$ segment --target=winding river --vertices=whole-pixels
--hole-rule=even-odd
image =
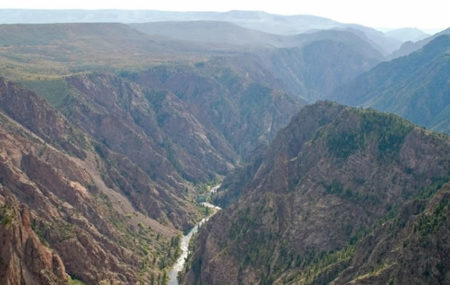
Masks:
[[[204,202],[201,205],[214,209],[214,213],[205,218],[204,218],[191,229],[188,234],[184,235],[181,239],[180,248],[182,252],[180,256],[176,261],[172,268],[169,272],[169,280],[168,285],[178,285],[179,283],[177,278],[178,274],[184,267],[187,257],[189,253],[189,243],[193,235],[198,232],[200,226],[206,222],[210,218],[221,208],[214,205],[210,203]],[[217,185],[211,188],[210,192],[213,193],[221,186]]]

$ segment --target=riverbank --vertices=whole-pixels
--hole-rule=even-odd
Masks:
[[[212,209],[213,213],[208,216],[204,218],[199,222],[185,235],[181,239],[180,244],[181,254],[169,272],[169,280],[168,285],[179,285],[178,278],[178,273],[184,268],[187,257],[189,253],[189,245],[190,241],[194,234],[198,232],[199,228],[221,209],[221,208],[217,206],[207,202],[203,202],[201,205],[208,208]],[[210,193],[214,193],[220,186],[220,184],[215,186],[210,189]]]

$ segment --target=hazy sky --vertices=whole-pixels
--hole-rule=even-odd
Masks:
[[[146,9],[180,11],[217,11],[240,10],[259,10],[268,12],[288,15],[297,14],[308,14],[326,17],[342,22],[355,23],[381,28],[416,27],[427,30],[440,30],[450,26],[450,0],[428,0],[424,1],[410,0],[328,0],[255,0],[251,1],[237,0],[223,0],[219,1],[213,0],[31,0],[27,1],[19,0],[0,0],[0,8],[62,9],[76,8],[81,9]]]

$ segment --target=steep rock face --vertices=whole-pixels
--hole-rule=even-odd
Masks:
[[[144,132],[135,125],[133,120],[128,113],[120,112],[119,108],[109,101],[118,97],[117,93],[104,92],[102,97],[94,91],[106,87],[105,78],[98,76],[98,86],[90,84],[91,92],[97,95],[95,100],[105,102],[108,106],[95,109],[98,105],[76,102],[69,96],[67,104],[71,109],[66,114],[73,124],[44,100],[36,94],[7,81],[3,81],[3,87],[0,98],[4,104],[0,107],[12,118],[29,129],[46,143],[61,148],[70,154],[75,153],[70,150],[77,150],[78,156],[85,159],[87,150],[94,149],[102,156],[97,169],[109,188],[118,190],[128,196],[137,209],[149,214],[153,218],[169,223],[181,228],[189,227],[194,223],[196,210],[177,195],[185,188],[176,171],[166,158],[167,154],[161,151],[161,147],[149,140],[145,141]],[[126,104],[130,91],[118,94],[125,97],[119,102]],[[120,86],[120,79],[118,89],[129,90],[126,85]],[[89,141],[88,135],[94,137],[98,142]],[[64,164],[60,163],[54,169],[64,168]],[[166,214],[173,212],[173,208],[177,210],[169,218]],[[106,148],[102,146],[101,142],[107,142]],[[132,104],[137,105],[141,104],[134,100]],[[87,102],[82,97],[80,102]],[[159,181],[154,181],[154,176]],[[157,132],[154,137],[158,138]],[[86,131],[83,135],[82,129]]]
[[[379,110],[395,113],[415,123],[428,128],[449,133],[450,129],[450,85],[449,79],[450,61],[449,53],[450,47],[450,35],[441,35],[433,40],[422,49],[403,57],[380,64],[371,70],[359,76],[354,80],[333,92],[331,99],[341,103],[356,106],[372,107]]]
[[[244,52],[239,49],[225,56],[211,58],[208,62],[219,62],[223,66],[227,66],[248,78],[263,85],[282,90],[305,101],[312,102],[321,99],[326,99],[335,88],[352,80],[357,76],[373,67],[385,58],[365,37],[347,31],[337,30],[330,30],[298,35],[279,39],[275,37],[276,44],[267,43],[267,47],[263,45],[257,48],[251,48]],[[220,70],[212,70],[211,74],[221,74]]]
[[[63,130],[72,129],[82,134],[86,141],[87,147],[83,148],[84,160],[68,154],[56,144],[45,141],[45,133],[34,133],[32,127],[26,128],[4,113],[0,111],[0,185],[11,196],[30,209],[30,218],[33,229],[41,241],[46,243],[62,260],[68,274],[89,284],[97,284],[101,282],[111,282],[117,284],[127,284],[147,281],[163,275],[163,271],[174,261],[176,249],[174,239],[177,232],[173,225],[180,228],[192,225],[199,217],[198,211],[192,204],[154,182],[140,168],[123,156],[104,148],[68,122],[61,114],[34,94],[20,88],[15,88],[18,102],[21,95],[30,100],[30,106],[36,107],[29,110],[30,116],[36,117],[32,110],[46,110],[51,118],[59,118],[66,126],[55,130],[55,138],[64,138]],[[40,247],[33,237],[29,243],[29,251],[19,256],[14,266],[14,270],[20,270],[19,264],[39,262],[40,254],[38,249],[36,257],[31,249]],[[23,109],[2,105],[12,116]],[[95,148],[100,154],[94,153]],[[8,199],[6,205],[11,205]]]
[[[294,269],[288,270],[273,283],[278,284],[401,284],[411,283],[428,284],[447,284],[450,278],[448,253],[449,249],[448,227],[449,221],[449,184],[441,180],[430,187],[419,197],[404,204],[400,208],[390,212],[390,214],[374,226],[372,230],[360,238],[357,242],[337,251],[322,254],[303,270]]]
[[[184,282],[197,284],[252,283],[271,284],[290,270],[301,272],[321,257],[334,251],[343,250],[359,238],[362,233],[369,230],[391,210],[418,195],[437,178],[448,179],[450,160],[450,140],[445,136],[430,134],[395,116],[378,113],[374,111],[353,109],[330,103],[318,103],[303,109],[277,137],[266,151],[258,167],[253,166],[249,176],[245,176],[248,182],[241,183],[241,196],[238,201],[219,213],[204,227],[199,236],[189,269]]]
[[[195,68],[186,66],[161,66],[153,68],[133,76],[133,80],[144,86],[170,91],[182,102],[186,109],[201,122],[205,129],[210,131],[214,136],[207,134],[209,139],[214,145],[225,146],[233,150],[234,154],[247,158],[252,150],[259,145],[264,145],[271,141],[279,129],[287,124],[290,118],[302,105],[298,100],[280,91],[271,89],[251,79],[229,67],[222,67],[212,62],[198,64]]]
[[[0,134],[1,148],[0,181],[18,201],[30,208],[33,227],[40,239],[51,247],[61,258],[69,275],[88,283],[111,282],[127,284],[163,278],[163,273],[175,258],[176,229],[188,229],[201,216],[189,198],[193,186],[185,181],[205,181],[216,175],[223,175],[238,164],[238,150],[247,153],[256,141],[264,145],[301,105],[285,94],[248,81],[240,82],[225,88],[209,75],[206,80],[213,83],[200,89],[205,81],[193,81],[198,87],[189,91],[190,100],[185,100],[172,91],[161,91],[110,74],[93,73],[65,78],[63,83],[51,82],[63,87],[64,94],[57,98],[58,94],[48,93],[44,96],[58,107],[59,112],[34,93],[5,81],[0,98],[2,97]],[[229,111],[225,110],[214,120],[207,110],[220,100],[224,102],[231,101]],[[79,155],[64,146],[66,142],[81,150]],[[42,80],[41,91],[49,91],[47,83]],[[238,119],[233,118],[236,106],[240,107]],[[220,80],[237,80],[224,74]],[[243,147],[239,148],[238,138],[244,139]],[[37,120],[27,124],[27,117]],[[201,110],[195,105],[202,101]],[[205,96],[210,89],[212,97]],[[214,109],[221,112],[220,105]]]
[[[189,187],[184,179],[192,181],[204,181],[218,174],[223,174],[236,163],[232,153],[228,146],[213,145],[208,138],[214,139],[213,135],[198,122],[173,95],[143,88],[138,85],[110,74],[91,74],[65,78],[73,92],[70,104],[61,107],[61,111],[76,125],[97,140],[95,150],[104,158],[106,171],[105,178],[108,187],[120,189],[133,204],[138,209],[152,217],[184,229],[192,226],[196,212],[188,202],[184,201],[185,191]]]
[[[0,77],[0,110],[48,142],[71,154],[84,158],[86,154],[82,149],[88,144],[83,135],[68,124],[66,119],[58,113],[53,111],[51,107],[41,98],[34,93],[19,87],[15,84],[8,81]]]
[[[133,281],[137,280],[131,268],[137,265],[137,258],[133,257],[131,250],[120,246],[121,233],[111,222],[111,216],[117,216],[116,220],[124,219],[112,208],[107,213],[105,204],[109,199],[105,196],[101,196],[92,176],[85,170],[87,165],[80,166],[64,155],[41,143],[31,141],[27,138],[15,135],[14,126],[10,126],[8,131],[1,129],[1,147],[0,179],[3,186],[10,190],[19,201],[32,209],[33,213],[35,228],[41,238],[47,242],[61,257],[69,273],[87,282],[99,282],[103,280],[126,280]],[[26,259],[30,257],[25,255],[20,257]],[[98,254],[87,254],[91,252]]]
[[[69,110],[71,120],[99,141],[104,142],[112,150],[124,154],[134,161],[151,175],[162,177],[176,176],[176,171],[170,163],[165,157],[163,151],[157,142],[152,141],[153,137],[147,138],[142,130],[135,125],[132,115],[121,108],[131,108],[145,104],[143,93],[137,87],[122,82],[118,79],[108,76],[88,76],[71,77],[67,79],[70,85],[75,87],[81,98],[79,98],[77,104],[64,106]],[[156,132],[155,138],[161,140],[161,132]],[[149,126],[150,131],[155,130],[155,125]],[[147,113],[148,116],[152,115]]]
[[[92,74],[67,78],[70,85],[78,91],[78,104],[74,106],[67,106],[65,111],[77,125],[84,129],[101,142],[105,142],[110,149],[125,155],[156,179],[166,179],[173,176],[173,185],[179,184],[175,180],[184,177],[194,181],[199,180],[206,180],[208,176],[217,173],[223,174],[236,163],[236,158],[231,148],[216,132],[205,127],[186,107],[177,97],[164,91],[149,90],[133,83],[111,75]]]
[[[446,183],[431,198],[413,201],[404,206],[395,218],[385,223],[357,244],[354,255],[347,269],[341,272],[332,284],[345,284],[349,282],[356,284],[376,284],[387,283],[400,284],[414,283],[429,284],[447,284],[450,280],[450,261],[448,257],[450,253],[450,231],[450,184]]]
[[[190,83],[192,88],[197,88],[207,93],[206,86],[212,88],[211,93],[215,90],[225,89],[225,94],[229,91],[235,93],[241,90],[229,89],[231,87],[236,88],[236,75],[249,79],[264,86],[283,90],[289,94],[310,102],[327,98],[330,92],[340,85],[347,83],[358,75],[370,69],[384,59],[383,55],[362,35],[343,30],[329,30],[292,36],[280,36],[267,34],[259,35],[253,45],[248,45],[246,51],[239,47],[232,48],[233,44],[242,38],[246,41],[250,40],[243,34],[236,32],[232,35],[238,40],[229,42],[223,53],[218,55],[209,57],[206,62],[200,62],[192,69],[196,71],[192,77],[192,71],[171,68],[170,73],[165,72],[160,68],[151,70],[137,77],[138,82],[146,84],[146,77],[151,73],[162,72],[159,76],[163,83],[167,79],[167,83],[171,85],[164,88],[176,88],[188,82],[173,83],[173,72],[177,73],[178,79],[184,80],[189,79],[195,82],[199,75],[202,76],[204,87],[198,88],[198,83]],[[190,25],[177,25],[179,33],[186,34],[190,32]],[[178,96],[195,92],[195,89],[187,88],[174,93]],[[208,81],[204,79],[215,79],[222,86],[212,87],[211,84],[217,86],[217,82]],[[214,67],[210,63],[220,62],[222,68]],[[224,70],[223,65],[234,71]],[[172,78],[164,78],[172,73]],[[199,23],[199,25],[208,25],[208,23]],[[161,23],[161,25],[170,25],[169,23]]]
[[[0,273],[0,283],[5,285],[24,284],[67,284],[68,278],[63,264],[59,256],[41,243],[31,227],[31,219],[29,210],[25,207],[21,207],[0,183]]]
[[[344,84],[350,81],[360,74],[370,69],[383,60],[383,56],[370,45],[367,41],[352,33],[348,32],[332,30],[303,35],[300,35],[302,43],[295,47],[289,47],[277,49],[269,53],[261,53],[259,59],[263,67],[271,71],[275,78],[281,82],[284,89],[310,102],[327,99],[330,92],[339,86]]]

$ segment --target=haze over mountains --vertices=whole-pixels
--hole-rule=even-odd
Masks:
[[[444,30],[424,39],[414,42],[408,41],[403,44],[402,45],[399,49],[392,54],[392,58],[394,58],[407,55],[412,52],[416,51],[423,47],[427,44],[433,39],[441,35],[450,34],[450,28],[448,28]]]
[[[371,28],[313,16],[284,16],[251,11],[209,12],[186,12],[99,10],[0,10],[0,39],[0,284],[153,284],[168,284],[168,271],[180,254],[179,237],[211,212],[200,203],[208,201],[224,207],[199,232],[179,282],[185,284],[358,284],[449,283],[449,211],[450,134],[450,38],[448,30],[429,36],[411,28],[383,33]],[[214,194],[207,190],[221,182],[223,186]],[[351,107],[320,100],[333,100]]]
[[[449,133],[450,121],[450,87],[448,73],[450,69],[450,35],[442,35],[435,38],[420,50],[406,56],[379,65],[370,71],[359,76],[353,81],[334,92],[331,98],[345,104],[375,108],[379,110],[396,113],[422,126]]]
[[[88,23],[97,22],[108,23],[112,22],[121,23],[172,22],[187,21],[216,21],[232,23],[236,24],[242,27],[274,34],[289,35],[294,35],[310,31],[328,29],[352,29],[363,32],[370,40],[376,41],[384,41],[383,49],[388,53],[398,48],[403,41],[416,41],[425,37],[424,33],[421,32],[416,29],[400,29],[396,31],[392,31],[386,35],[373,29],[359,25],[342,23],[326,18],[309,15],[301,15],[287,16],[272,14],[261,11],[240,11],[238,10],[226,12],[178,12],[147,10],[31,10],[5,9],[0,11],[0,23],[10,24],[25,23],[31,23],[35,24],[42,23]]]
[[[222,37],[209,37],[208,41],[196,40],[186,41],[186,37],[176,38],[173,33],[153,35],[145,35],[124,24],[94,24],[2,25],[0,43],[3,47],[0,53],[3,59],[0,65],[0,70],[5,70],[13,79],[36,79],[36,73],[42,78],[58,75],[67,75],[88,69],[101,71],[140,70],[148,66],[166,62],[191,62],[214,59],[214,61],[225,59],[223,64],[231,67],[240,73],[262,82],[270,82],[273,86],[287,91],[292,95],[308,100],[322,99],[324,94],[355,77],[359,73],[367,70],[383,59],[382,55],[365,40],[350,32],[340,31],[320,31],[313,33],[295,36],[279,36],[250,31],[232,25],[228,34],[230,38],[237,39],[224,46]],[[200,24],[207,25],[218,36],[224,24],[217,25],[213,21]],[[193,24],[192,33],[200,33],[199,24]],[[248,35],[253,35],[256,40],[250,46]],[[326,82],[316,77],[317,73],[327,77]],[[144,30],[151,25],[146,24],[138,28]],[[323,61],[318,65],[313,63],[317,61]]]
[[[427,38],[429,35],[416,28],[403,28],[399,29],[393,30],[386,32],[388,36],[401,40],[405,42],[408,41],[415,42]]]

